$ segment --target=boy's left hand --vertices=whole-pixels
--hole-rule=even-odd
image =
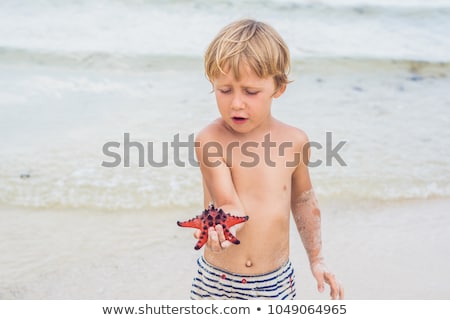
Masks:
[[[319,261],[311,264],[311,268],[313,275],[317,281],[319,293],[324,291],[324,283],[327,283],[330,287],[330,295],[333,300],[338,299],[344,299],[344,289],[341,283],[338,281],[333,273],[329,272],[327,266],[321,261]]]

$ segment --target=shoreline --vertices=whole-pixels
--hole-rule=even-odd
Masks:
[[[0,216],[3,222],[0,228],[0,246],[2,254],[0,258],[0,273],[5,276],[0,281],[0,299],[189,299],[190,283],[196,267],[195,261],[201,253],[191,249],[195,241],[190,231],[176,227],[176,220],[192,214],[193,208],[182,208],[141,211],[111,211],[76,209],[34,209],[0,206]],[[450,235],[448,235],[450,199],[442,199],[402,201],[375,206],[371,204],[349,205],[322,201],[322,238],[327,264],[345,286],[345,299],[450,299],[450,290],[446,284],[450,282],[450,276],[447,272],[450,266],[450,258],[445,255],[450,247]],[[328,299],[328,290],[319,295],[299,237],[292,222],[291,245],[291,260],[296,271],[297,299],[303,300]]]

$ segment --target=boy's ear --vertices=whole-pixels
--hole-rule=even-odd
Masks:
[[[274,93],[273,98],[277,98],[281,96],[285,91],[287,86],[288,85],[284,84]]]

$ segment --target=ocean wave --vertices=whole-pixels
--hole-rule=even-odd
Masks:
[[[143,70],[174,69],[196,67],[201,66],[201,60],[197,57],[165,55],[128,55],[115,53],[101,52],[62,52],[34,50],[0,47],[0,63],[8,66],[17,65],[28,65],[46,67],[63,67],[87,69],[134,70]]]
[[[341,1],[331,0],[323,1],[265,1],[266,5],[271,7],[276,10],[285,11],[297,11],[302,12],[307,11],[318,14],[347,15],[360,15],[367,16],[376,15],[381,16],[386,15],[409,16],[419,16],[423,17],[441,15],[447,15],[450,11],[450,1],[401,1],[394,2],[389,0],[385,1],[377,1],[345,0]]]
[[[290,11],[296,10],[303,11],[315,9],[334,11],[341,11],[348,10],[352,12],[362,13],[357,9],[369,9],[382,12],[397,11],[405,13],[418,12],[425,13],[429,12],[433,13],[437,10],[443,10],[450,9],[450,1],[446,0],[431,0],[427,1],[421,0],[403,0],[399,1],[385,0],[322,0],[318,1],[308,0],[245,0],[239,1],[217,0],[213,2],[206,0],[198,0],[186,2],[177,0],[171,0],[158,3],[158,7],[175,8],[184,8],[207,9],[222,8],[226,7],[231,10],[247,8],[269,8],[275,12],[287,10]],[[125,6],[146,7],[154,5],[154,1],[136,1],[120,0],[115,2],[124,4]]]
[[[47,67],[61,67],[86,69],[143,71],[201,69],[203,68],[203,60],[202,56],[161,55],[149,54],[131,55],[103,52],[57,52],[21,49],[0,47],[0,64],[9,66],[20,65]],[[306,55],[293,57],[292,62],[293,67],[299,66],[312,65],[316,68],[321,65],[325,69],[335,66],[352,69],[399,68],[408,69],[413,72],[423,69],[438,69],[444,71],[450,69],[450,61],[415,59],[398,59],[394,57],[334,56],[304,54]]]
[[[17,59],[28,60],[32,54],[37,62],[50,63],[54,60],[75,65],[103,65],[116,67],[121,64],[146,67],[148,62],[147,55],[165,58],[169,56],[200,57],[215,34],[226,24],[239,18],[250,17],[271,23],[280,33],[290,46],[293,57],[313,56],[362,57],[387,59],[433,61],[445,62],[450,61],[448,35],[450,27],[450,1],[406,1],[389,3],[385,1],[284,1],[280,0],[250,1],[172,1],[61,1],[42,1],[23,3],[8,1],[0,3],[0,46],[3,58],[13,62],[17,53]]]
[[[86,158],[82,161],[64,156],[60,158],[53,153],[53,157],[33,161],[32,165],[23,159],[5,161],[0,168],[0,204],[32,208],[55,208],[117,210],[140,210],[189,207],[200,207],[203,201],[201,175],[199,169],[191,166],[181,167],[171,165],[161,168],[136,166],[109,168],[92,165],[93,159]],[[419,200],[450,197],[450,171],[431,168],[440,175],[433,173],[428,176],[418,176],[405,175],[400,170],[389,172],[385,170],[376,175],[358,171],[351,174],[346,170],[321,171],[311,168],[313,184],[321,201],[339,201],[358,202],[365,201],[380,201]]]
[[[165,179],[154,181],[141,181],[125,176],[107,180],[91,180],[87,177],[76,179],[72,177],[65,177],[53,178],[44,185],[39,177],[22,175],[8,180],[8,185],[1,184],[0,204],[32,208],[54,208],[118,210],[137,210],[190,207],[202,205],[201,180],[198,173],[198,177],[191,177],[187,179],[185,175],[170,175]],[[324,181],[315,180],[315,188],[321,201],[348,201],[352,202],[371,201],[380,201],[421,200],[450,197],[450,185],[428,181],[424,182],[417,181],[412,185],[404,180],[388,186],[383,182],[370,182],[371,186],[367,188],[368,182],[360,183],[356,181],[347,180],[345,184],[335,185],[328,180]]]

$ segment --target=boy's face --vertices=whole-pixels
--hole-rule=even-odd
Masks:
[[[245,64],[240,67],[241,80],[237,81],[234,76],[233,72],[225,70],[227,74],[221,74],[212,81],[219,111],[223,119],[229,128],[238,133],[249,133],[254,131],[267,129],[271,118],[271,107],[272,99],[280,96],[284,92],[285,86],[277,91],[272,77],[264,78],[260,78]]]

